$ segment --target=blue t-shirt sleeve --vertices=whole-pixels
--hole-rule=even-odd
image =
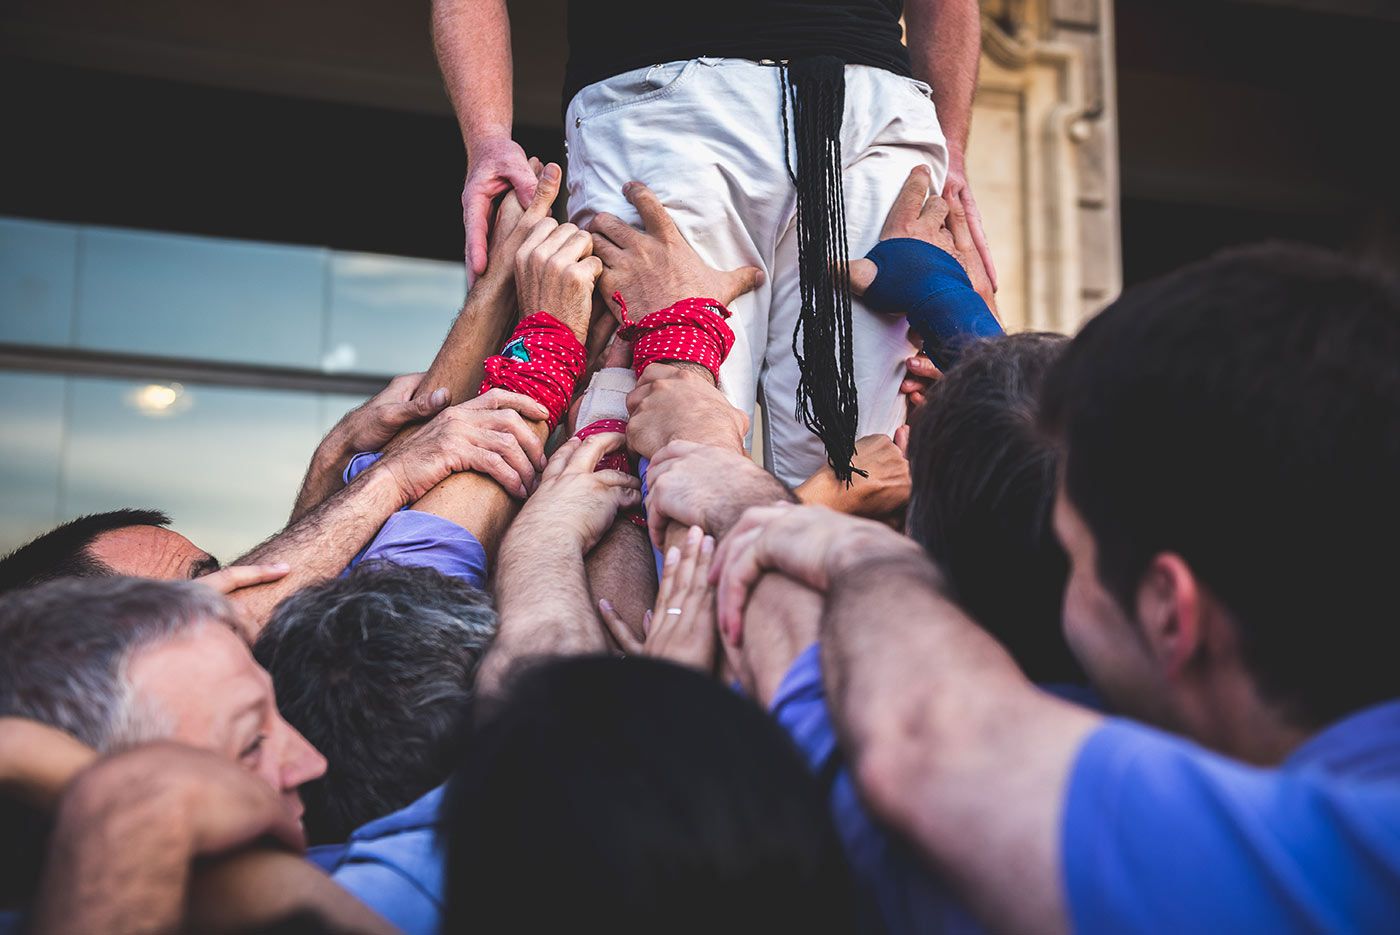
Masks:
[[[1083,744],[1072,769],[1062,826],[1063,879],[1073,929],[1082,932],[1157,931],[1360,931],[1392,928],[1400,917],[1400,792],[1393,784],[1351,782],[1314,771],[1255,769],[1218,756],[1181,739],[1122,720],[1112,720],[1093,733]]]
[[[487,556],[483,547],[473,534],[458,524],[434,514],[411,510],[402,510],[391,515],[365,550],[351,562],[350,568],[364,561],[384,561],[406,566],[431,568],[448,575],[459,578],[478,588],[484,588],[487,580]]]
[[[331,876],[334,881],[407,935],[434,935],[440,930],[442,906],[417,881],[392,864],[368,860],[343,863]]]

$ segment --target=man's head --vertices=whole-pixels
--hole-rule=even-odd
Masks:
[[[0,560],[0,593],[61,578],[124,575],[162,579],[188,579],[219,569],[217,560],[168,527],[171,519],[163,513],[151,510],[123,509],[80,517],[43,534]]]
[[[643,658],[575,657],[529,665],[514,675],[470,727],[445,805],[447,906],[443,931],[557,932],[575,927],[578,919],[606,919],[610,933],[711,932],[738,927],[746,931],[850,931],[854,927],[841,849],[820,790],[781,728],[761,708],[691,669]]]
[[[1058,451],[1035,425],[1039,389],[1046,372],[1063,351],[1068,339],[1052,334],[1021,334],[975,344],[931,390],[913,425],[909,447],[912,490],[907,516],[908,532],[943,569],[954,595],[971,616],[1001,641],[1033,681],[1041,682],[1075,682],[1083,676],[1065,644],[1060,617],[1068,565],[1050,522],[1056,487]]]
[[[1121,709],[1172,726],[1237,755],[1266,760],[1280,751],[1251,749],[1241,722],[1258,713],[1301,734],[1398,692],[1389,640],[1400,509],[1400,291],[1394,283],[1320,250],[1267,245],[1223,255],[1128,292],[1082,330],[1045,381],[1043,423],[1064,443],[1063,480],[1055,520],[1073,565],[1064,608],[1067,636],[1092,678]]]
[[[260,776],[285,796],[290,809],[300,815],[297,787],[323,774],[326,761],[279,715],[269,676],[259,667],[238,635],[238,620],[224,599],[200,584],[115,577],[96,579],[64,579],[0,597],[0,714],[26,717],[63,729],[103,753],[151,739],[171,739],[223,754]]]
[[[487,596],[464,582],[431,569],[376,563],[358,565],[348,576],[302,590],[279,605],[254,647],[254,654],[272,676],[281,709],[292,724],[329,758],[326,776],[305,788],[306,828],[311,844],[342,841],[358,826],[402,808],[447,779],[453,765],[458,719],[470,696],[476,668],[496,630],[496,614]]]

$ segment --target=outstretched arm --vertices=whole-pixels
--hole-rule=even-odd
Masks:
[[[1072,764],[1083,739],[1101,723],[1100,717],[1040,692],[1026,680],[1009,655],[948,598],[940,575],[916,543],[879,525],[819,509],[779,506],[750,510],[722,544],[718,555],[720,623],[728,643],[742,644],[742,609],[751,587],[765,571],[779,571],[826,595],[820,633],[829,702],[863,795],[873,812],[908,836],[994,928],[1023,932],[1067,929],[1060,855],[1060,820]]]

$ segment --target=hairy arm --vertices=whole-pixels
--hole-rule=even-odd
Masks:
[[[821,626],[824,670],[832,709],[864,797],[876,814],[910,838],[988,923],[1000,930],[1063,931],[1069,927],[1061,877],[1060,817],[1074,758],[1083,739],[1100,723],[1101,718],[1035,690],[1008,654],[946,597],[939,573],[922,554],[858,538],[846,544],[851,559],[831,574]]]
[[[512,55],[509,17],[505,0],[432,0],[432,36],[444,83],[458,120],[464,142],[470,154],[474,142],[493,137],[510,136],[513,120],[512,83]]]
[[[981,25],[978,0],[910,0],[906,5],[907,38],[913,73],[930,85],[939,120],[955,162],[961,167],[969,135],[972,104],[979,70]]]

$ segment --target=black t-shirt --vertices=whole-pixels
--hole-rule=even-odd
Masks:
[[[910,72],[908,53],[901,41],[902,0],[653,0],[570,0],[568,11],[569,58],[564,91],[565,105],[581,87],[634,69],[667,62],[707,57],[783,60],[820,55],[834,55],[849,64],[870,65],[908,76]]]

